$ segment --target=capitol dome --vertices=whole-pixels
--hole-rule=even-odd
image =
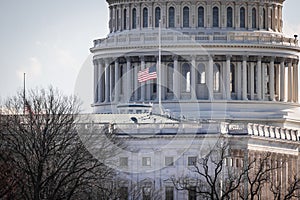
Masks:
[[[283,0],[205,0],[177,1],[107,0],[109,7],[109,32],[106,38],[95,40],[92,48],[94,69],[94,95],[92,124],[98,124],[104,126],[108,124],[125,142],[127,146],[121,153],[113,158],[113,167],[119,171],[114,184],[125,192],[121,199],[155,199],[150,193],[157,195],[158,199],[193,199],[249,199],[251,177],[255,176],[250,170],[240,183],[239,189],[226,196],[224,191],[228,189],[229,171],[239,172],[248,168],[246,164],[251,163],[259,169],[265,168],[260,161],[266,162],[274,171],[265,173],[269,181],[257,187],[259,191],[254,199],[284,199],[284,195],[288,194],[289,186],[293,174],[299,174],[300,148],[300,116],[298,86],[298,66],[300,49],[297,36],[286,37],[282,32],[283,22],[282,16]],[[279,196],[270,190],[273,183],[281,188]],[[183,176],[183,185],[187,184],[185,189],[177,188],[176,184]],[[221,141],[220,145],[228,144],[229,148],[221,152],[217,145]],[[223,198],[213,198],[208,191],[214,191]],[[135,198],[132,192],[136,189],[143,195]],[[217,184],[211,184],[209,177],[213,177]],[[226,158],[218,156],[226,151]],[[206,175],[201,176],[201,169],[205,171]],[[217,163],[214,156],[220,159]],[[215,172],[220,171],[219,176]]]
[[[94,55],[94,98],[93,107],[95,113],[116,113],[121,105],[140,104],[152,103],[155,111],[160,101],[164,110],[176,118],[182,116],[195,119],[219,119],[243,121],[259,121],[263,120],[275,124],[286,123],[294,127],[300,122],[296,115],[298,111],[298,54],[300,50],[298,43],[297,36],[287,37],[282,34],[283,21],[282,16],[283,0],[246,0],[236,1],[232,0],[152,1],[125,1],[107,0],[109,7],[109,33],[107,38],[95,40],[91,51]],[[160,82],[156,79],[139,82],[138,77],[139,72],[146,70],[153,66],[157,66],[157,77],[161,77]],[[161,88],[161,96],[157,93]]]

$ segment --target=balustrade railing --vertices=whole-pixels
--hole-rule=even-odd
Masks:
[[[235,33],[231,32],[226,34],[214,35],[210,34],[206,34],[201,35],[197,34],[180,34],[176,32],[162,32],[162,45],[179,44],[185,43],[196,44],[206,44],[210,43],[223,44],[234,44],[238,43],[245,44],[268,44],[288,46],[298,47],[298,40],[295,38],[288,38],[281,35],[272,34],[266,33]],[[129,46],[139,44],[145,44],[156,45],[158,40],[158,33],[134,32],[136,33],[117,34],[113,36],[109,37],[105,39],[100,39],[94,40],[94,48],[100,47],[123,46]]]

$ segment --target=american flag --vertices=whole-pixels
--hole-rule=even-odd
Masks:
[[[27,100],[25,100],[25,106],[24,104],[25,108],[25,114],[35,115],[34,114],[34,113],[31,106]]]
[[[144,82],[148,80],[155,79],[157,78],[156,65],[154,65],[138,72],[138,81],[141,82],[139,83]]]

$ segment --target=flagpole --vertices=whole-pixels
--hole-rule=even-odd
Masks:
[[[24,73],[23,76],[23,105],[24,103],[23,108],[23,113],[25,116],[26,108],[26,95],[25,97],[26,93],[26,73]]]
[[[162,96],[161,92],[162,88],[160,87],[162,87],[161,82],[162,77],[161,68],[161,20],[159,20],[159,47],[158,64],[158,96],[159,104],[160,114],[163,114],[162,106],[161,101],[161,94]]]

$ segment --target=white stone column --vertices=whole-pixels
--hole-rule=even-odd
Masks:
[[[112,17],[111,21],[112,25],[112,31],[115,32],[116,30],[116,21],[115,23],[116,17],[116,8],[114,5],[112,8]]]
[[[134,101],[137,101],[138,99],[138,77],[137,77],[139,69],[138,71],[138,66],[137,64],[134,68],[133,72],[134,74],[133,78],[134,77],[133,83],[134,81],[134,89],[133,87],[134,95]]]
[[[255,81],[254,76],[254,72],[255,66],[253,62],[251,62],[250,65],[250,99],[253,100],[254,100],[254,89],[255,85],[253,84],[255,84],[254,79]]]
[[[285,84],[285,62],[283,61],[281,61],[280,66],[280,101],[286,102],[284,101],[286,101]]]
[[[266,92],[266,76],[265,78],[266,72],[265,74],[266,68],[266,64],[264,63],[262,63],[262,68],[261,72],[262,76],[261,75],[262,80],[261,82],[262,84],[261,89],[262,87],[261,91],[262,89],[262,100],[265,100]]]
[[[260,30],[264,28],[263,25],[264,18],[263,11],[264,4],[260,3],[259,6],[258,12],[259,12],[257,16],[258,16],[258,25]]]
[[[141,85],[141,100],[142,102],[145,101],[145,93],[146,95],[145,90],[146,92],[145,82],[142,82]],[[144,70],[145,68],[145,60],[144,56],[142,56],[140,57],[141,63],[141,70]]]
[[[208,89],[208,96],[209,100],[213,100],[214,98],[213,81],[213,63],[214,65],[213,57],[211,56],[209,56],[208,65],[206,65],[206,72],[207,76],[206,77],[206,81]]]
[[[227,27],[226,14],[227,13],[226,10],[226,2],[222,1],[221,3],[220,12],[220,27],[223,29]]]
[[[94,60],[93,64],[94,62],[94,89],[93,93],[94,97],[94,103],[97,103],[98,99],[98,88],[97,90],[98,86],[98,75],[99,77],[98,70],[98,62]]]
[[[234,11],[233,17],[236,18],[232,21],[235,23],[235,29],[240,29],[240,4],[236,3],[238,4],[235,4],[235,8],[233,8],[233,13]]]
[[[298,103],[299,101],[299,81],[298,77],[299,79],[298,72],[298,65],[296,62],[294,65],[294,71],[295,77],[294,75],[295,79],[295,102]]]
[[[112,65],[109,65],[109,78],[110,82],[109,86],[110,84],[109,97],[109,102],[112,102],[113,101],[114,91],[114,70]]]
[[[257,95],[258,100],[262,100],[262,64],[261,59],[263,58],[259,57],[258,56],[257,67],[257,79],[256,83]]]
[[[243,56],[242,71],[242,79],[243,77],[242,84],[242,98],[243,100],[247,100],[248,99],[247,96],[247,56]]]
[[[160,81],[161,83],[161,100],[165,100],[166,98],[166,85],[167,87],[166,79],[167,81],[166,72],[166,67],[162,61],[161,62],[161,69],[162,77],[161,75],[162,80]]]
[[[299,71],[298,64],[296,64],[296,88],[297,86],[296,95],[296,102],[299,103]]]
[[[242,71],[241,73],[242,69],[242,64],[241,62],[237,62],[237,88],[236,86],[237,90],[237,99],[240,100],[242,99]]]
[[[271,60],[269,68],[269,73],[270,71],[269,78],[269,84],[270,96],[270,100],[273,101],[275,100],[275,90],[274,83],[275,85],[274,78],[275,80],[274,67],[274,59],[276,58],[272,57]]]
[[[280,65],[276,64],[275,67],[276,74],[274,79],[275,79],[276,88],[275,95],[276,96],[277,94],[277,96],[276,100],[279,101],[280,101]]]
[[[196,94],[196,56],[194,55],[192,56],[191,57],[192,61],[191,62],[191,86],[190,90],[191,96],[191,100],[195,100],[197,99]]]
[[[152,80],[151,80],[154,85],[156,82],[156,93],[155,100],[159,101],[159,87],[161,87],[161,85],[159,85],[158,80],[159,77],[163,77],[159,75],[161,74],[159,73],[162,73],[162,70],[158,71],[160,70],[157,70],[157,78]],[[156,69],[158,69],[159,63],[159,58],[157,55],[156,60]],[[152,95],[154,95],[153,88],[152,91],[153,92]]]
[[[226,62],[225,77],[225,85],[226,99],[229,100],[231,99],[230,82],[230,72],[231,60],[231,56],[227,55],[226,58]]]
[[[288,91],[287,89],[288,95],[288,102],[292,102],[293,85],[292,70],[292,64],[291,60],[288,64]]]
[[[296,93],[295,95],[296,90],[295,77],[294,63],[292,63],[292,68],[291,66],[292,70],[291,72],[292,76],[292,89],[291,93],[292,97],[290,98],[292,98],[292,102],[295,102]]]
[[[105,103],[109,102],[110,96],[109,98],[110,94],[110,79],[109,75],[110,75],[109,71],[110,71],[109,67],[110,67],[108,59],[106,59],[105,62]]]
[[[132,91],[132,86],[131,82],[132,84],[131,75],[131,62],[130,57],[126,57],[127,64],[126,67],[126,82],[125,80],[126,87],[123,88],[125,89],[124,92],[125,102],[129,102],[130,100],[131,95]]]
[[[174,60],[174,64],[173,81],[173,89],[174,97],[172,98],[176,99],[176,96],[179,100],[181,98],[180,91],[180,86],[179,88],[180,84],[179,85],[180,81],[180,71],[178,63],[178,56],[174,56],[173,58]]]
[[[98,61],[98,102],[101,103],[103,102],[104,93],[103,95],[104,86],[103,84],[104,80],[103,82],[104,77],[103,72],[104,74],[104,68],[103,61]]]
[[[119,77],[119,62],[117,59],[115,62],[115,91],[114,91],[115,93],[114,102],[117,103],[119,102],[120,86]]]

